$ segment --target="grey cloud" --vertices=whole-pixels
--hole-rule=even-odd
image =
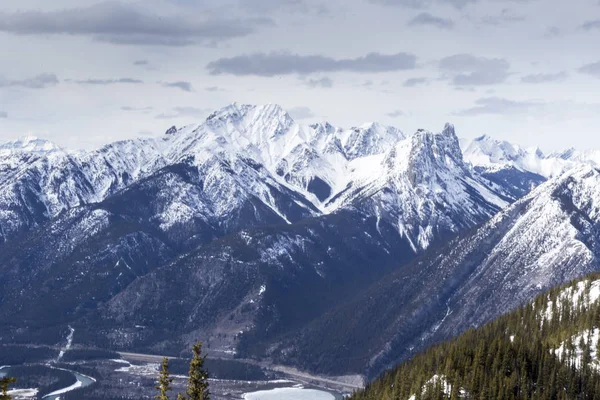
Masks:
[[[406,80],[403,84],[403,86],[408,87],[412,87],[428,83],[428,79],[423,77],[419,78],[411,78]]]
[[[138,132],[138,135],[145,136],[152,136],[153,134],[152,132],[148,131],[142,131]]]
[[[58,34],[90,36],[97,40],[118,44],[159,45],[179,46],[197,43],[210,43],[248,35],[256,31],[260,26],[273,25],[272,20],[265,18],[257,18],[230,20],[214,18],[201,20],[185,16],[162,16],[151,14],[144,9],[120,2],[104,2],[91,6],[55,11],[30,11],[10,13],[0,12],[0,31],[21,35],[43,35]]]
[[[451,29],[454,27],[454,23],[452,20],[438,17],[432,15],[432,14],[425,12],[419,14],[411,20],[409,21],[408,25],[413,26],[424,25],[428,25],[437,27],[441,29]]]
[[[310,108],[302,106],[298,106],[300,107],[295,107],[288,110],[289,115],[293,118],[299,120],[312,118],[316,117],[314,113]]]
[[[200,118],[205,116],[209,114],[212,110],[192,107],[175,107],[168,113],[161,113],[154,118],[159,119],[171,119],[185,117],[189,117]]]
[[[532,74],[521,77],[521,82],[525,83],[538,84],[552,82],[558,82],[566,80],[568,76],[567,72],[562,71],[562,72],[547,74],[539,73],[541,74]]]
[[[324,77],[320,79],[310,79],[306,81],[306,83],[309,87],[314,88],[331,88],[333,85],[333,80],[327,77]]]
[[[581,28],[587,31],[588,31],[596,29],[600,29],[600,20],[590,20],[592,21],[588,21],[583,24],[582,24]]]
[[[120,78],[116,79],[95,79],[79,80],[73,81],[76,83],[86,85],[101,85],[124,84],[142,84],[143,82],[142,80],[131,78]]]
[[[149,64],[149,61],[147,60],[136,60],[138,61],[134,61],[133,65],[138,66],[144,66]]]
[[[389,117],[395,118],[399,117],[404,116],[407,114],[401,110],[395,110],[386,114]]]
[[[441,59],[439,65],[440,69],[449,75],[453,84],[459,86],[471,86],[496,84],[504,82],[509,75],[510,64],[505,59],[478,57],[468,54],[458,54]]]
[[[59,81],[56,75],[52,74],[40,74],[34,77],[22,80],[4,80],[0,79],[0,87],[20,87],[32,89],[41,89],[57,85]]]
[[[241,76],[253,75],[265,77],[288,74],[307,74],[321,72],[348,71],[360,73],[372,73],[414,69],[416,65],[416,56],[406,53],[400,53],[389,55],[377,53],[370,53],[362,57],[345,59],[334,59],[330,57],[315,55],[304,56],[285,52],[274,52],[270,53],[257,53],[226,58],[221,58],[208,64],[207,68],[211,74],[231,74]]]
[[[329,14],[330,12],[329,8],[323,3],[316,3],[305,0],[239,0],[241,7],[251,12],[261,14],[281,11],[296,14],[325,15]]]
[[[4,111],[0,111],[0,118],[8,118],[8,113]]]
[[[591,75],[597,78],[600,78],[600,61],[595,63],[585,65],[579,69],[579,72],[586,74]]]
[[[484,98],[481,98],[475,101],[476,106],[457,112],[456,115],[463,116],[476,116],[490,114],[517,114],[528,113],[533,111],[537,111],[543,108],[546,104],[536,101],[516,101],[498,97],[488,97]]]
[[[562,33],[561,29],[555,26],[551,26],[553,27],[548,27],[546,31],[544,36],[547,38],[554,38],[560,36]]]
[[[422,9],[428,7],[434,3],[441,4],[445,4],[453,6],[456,8],[461,9],[470,4],[477,2],[479,0],[369,0],[370,3],[382,5],[387,6],[398,6],[416,9]]]
[[[457,112],[456,115],[463,116],[498,115],[507,115],[523,117],[542,116],[549,119],[562,120],[566,118],[587,118],[598,115],[600,111],[600,104],[594,103],[581,103],[574,101],[566,100],[549,102],[540,100],[515,101],[499,97],[485,97],[477,100],[474,107]]]
[[[450,4],[459,9],[461,9],[470,4],[474,4],[479,0],[438,0],[438,2],[442,3],[446,3]]]
[[[121,107],[121,110],[131,112],[148,112],[153,110],[153,107],[147,106],[149,107],[138,107],[125,106]]]
[[[429,0],[369,0],[370,3],[388,6],[400,6],[410,8],[419,9],[427,7],[432,2]]]
[[[500,14],[496,15],[488,16],[484,17],[482,21],[486,24],[496,26],[504,24],[504,23],[517,22],[526,20],[526,17],[522,15],[516,14],[512,11],[508,9],[503,9]]]
[[[193,90],[192,85],[190,82],[182,81],[179,81],[175,82],[163,82],[162,85],[163,87],[176,88],[180,89],[187,92],[192,92]]]
[[[225,90],[219,87],[215,86],[210,86],[212,87],[205,87],[205,91],[212,92],[214,92],[225,91]]]

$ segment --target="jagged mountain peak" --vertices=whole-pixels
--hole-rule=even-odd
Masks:
[[[341,133],[340,138],[341,144],[344,150],[346,157],[350,160],[365,156],[383,153],[398,142],[407,137],[397,128],[380,124],[375,122],[371,122],[363,124],[359,127],[354,127]]]
[[[442,134],[456,136],[455,127],[454,125],[448,122],[447,122],[444,127]]]
[[[280,135],[283,135],[295,122],[288,113],[280,106],[276,104],[253,105],[245,104],[233,103],[223,108],[214,112],[207,118],[206,123],[213,128],[217,129],[229,126],[233,127],[238,130],[242,130],[259,136],[261,140],[273,139]]]
[[[165,131],[165,135],[172,135],[176,133],[178,131],[175,125],[174,125]]]
[[[399,165],[401,169],[411,172],[416,175],[431,174],[435,168],[458,168],[466,170],[458,138],[452,125],[447,124],[441,133],[434,133],[421,129],[411,136],[405,142],[401,142],[394,151],[387,156],[388,160],[392,157],[399,157],[398,162],[394,165]]]
[[[505,198],[485,181],[471,171],[467,164],[463,161],[457,136],[452,129],[444,129],[440,134],[422,130],[399,142],[385,153],[356,160],[351,163],[356,179],[352,181],[351,188],[341,193],[329,207],[335,208],[343,207],[350,204],[363,210],[368,214],[373,214],[395,225],[400,235],[407,238],[415,252],[425,249],[434,241],[487,220],[500,209],[508,204]]]
[[[329,122],[327,121],[322,121],[324,122],[320,122],[314,123],[308,126],[318,132],[325,134],[333,134],[342,129],[339,128],[334,126]]]

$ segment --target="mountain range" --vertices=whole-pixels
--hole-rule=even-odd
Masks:
[[[200,124],[168,129],[161,138],[120,141],[94,151],[70,151],[33,137],[0,145],[0,342],[56,343],[72,325],[76,343],[118,350],[176,354],[200,337],[213,354],[267,359],[326,374],[375,374],[433,343],[484,323],[532,298],[544,289],[598,269],[598,220],[600,173],[595,169],[600,152],[571,150],[550,155],[486,137],[461,142],[450,123],[437,134],[422,129],[408,136],[396,128],[372,123],[344,130],[325,122],[308,126],[296,123],[281,107],[232,104],[215,112]]]

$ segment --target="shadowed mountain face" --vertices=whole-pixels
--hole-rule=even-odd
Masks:
[[[428,329],[438,319],[438,303],[447,301],[477,266],[476,251],[448,260],[440,253],[432,264],[410,263],[418,256],[484,223],[497,213],[513,213],[530,199],[507,206],[545,179],[523,169],[478,170],[465,162],[453,127],[448,124],[440,134],[421,130],[408,137],[396,129],[373,123],[346,130],[325,123],[306,127],[296,123],[279,106],[232,105],[212,114],[204,123],[170,131],[161,139],[118,142],[91,153],[71,153],[42,141],[15,142],[0,147],[0,334],[2,342],[52,342],[69,324],[76,329],[76,341],[112,349],[176,353],[197,339],[205,340],[211,353],[263,357],[323,372],[360,372],[370,365],[371,372],[402,356],[410,334],[425,334],[410,324]],[[500,241],[505,232],[494,228],[484,243]],[[477,250],[486,248],[470,239]],[[460,244],[461,255],[470,247]]]

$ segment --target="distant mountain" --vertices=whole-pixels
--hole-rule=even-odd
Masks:
[[[598,353],[600,326],[597,316],[600,311],[600,281],[597,273],[583,280],[553,289],[511,313],[503,316],[479,329],[470,331],[448,342],[437,345],[418,355],[412,360],[388,371],[361,391],[353,395],[350,399],[438,399],[483,398],[495,399],[508,397],[517,399],[536,398],[594,398],[600,394],[600,360]]]
[[[5,155],[9,155],[15,152],[25,152],[42,154],[46,154],[61,150],[55,143],[32,136],[28,136],[21,139],[0,144],[0,154]]]
[[[337,368],[339,373],[356,369],[363,365],[370,365],[370,373],[375,374],[399,361],[405,360],[433,343],[457,335],[471,327],[479,326],[531,299],[544,290],[600,269],[600,171],[583,165],[541,185],[530,194],[500,212],[482,226],[439,248],[433,248],[410,265],[396,270],[349,301],[312,323],[282,346],[282,352],[295,363],[312,369],[321,366]],[[338,341],[325,344],[317,338],[332,334],[340,332]],[[323,361],[317,366],[312,363],[323,354],[324,345],[328,346],[327,364]],[[354,343],[362,343],[359,348],[354,348],[353,358],[347,358],[347,349]]]
[[[595,150],[579,151],[574,148],[561,152],[546,155],[538,148],[524,148],[518,145],[504,141],[497,140],[485,135],[470,141],[463,141],[462,145],[465,160],[482,170],[492,172],[508,168],[512,168],[522,171],[526,171],[546,178],[555,177],[572,168],[582,164],[594,166],[600,165],[600,151]]]

